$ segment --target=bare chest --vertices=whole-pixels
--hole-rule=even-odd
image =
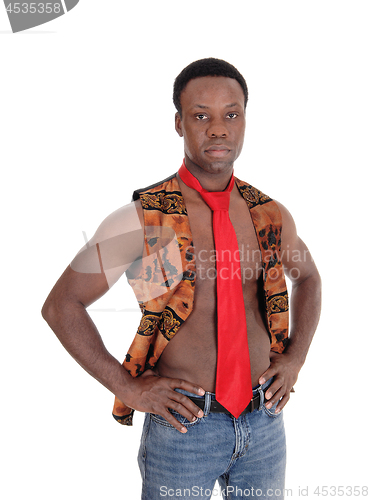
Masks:
[[[217,250],[214,246],[212,212],[204,202],[195,196],[188,200],[184,195],[193,241],[196,272],[193,311],[163,352],[157,366],[157,373],[163,376],[178,377],[200,384],[205,390],[214,391],[215,384],[217,353],[217,299],[216,295],[217,275]],[[256,385],[259,376],[267,368],[269,361],[270,342],[265,328],[260,310],[258,287],[259,279],[262,271],[261,262],[261,255],[255,230],[247,204],[237,191],[232,193],[229,215],[237,237],[240,263],[240,269],[248,330],[248,341],[251,360],[251,371],[253,384]]]

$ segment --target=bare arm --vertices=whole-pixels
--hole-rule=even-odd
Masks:
[[[290,300],[291,322],[289,342],[282,354],[271,352],[270,359],[270,367],[260,378],[260,384],[273,376],[274,380],[266,394],[266,398],[270,400],[265,407],[270,408],[280,399],[275,412],[280,412],[289,399],[291,390],[297,380],[299,372],[304,363],[319,320],[321,305],[321,280],[318,271],[307,247],[297,234],[295,224],[292,217],[285,207],[278,203],[283,219],[282,248],[282,260],[286,276],[292,281],[292,291]]]
[[[42,309],[43,316],[62,344],[75,360],[90,374],[128,406],[138,410],[160,414],[182,432],[186,431],[169,412],[167,408],[173,408],[189,420],[199,416],[199,408],[185,396],[173,390],[180,388],[196,393],[202,393],[202,389],[186,381],[155,376],[149,371],[144,373],[141,377],[133,378],[123,367],[120,362],[108,352],[96,327],[85,309],[106,293],[109,289],[143,252],[143,233],[140,218],[141,213],[139,205],[131,204],[114,213],[103,222],[90,242],[83,248],[64,272],[51,291]]]

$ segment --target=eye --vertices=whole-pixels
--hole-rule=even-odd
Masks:
[[[204,121],[202,120],[206,119],[206,115],[204,114],[197,114],[196,117],[197,120]]]
[[[233,112],[231,114],[230,112],[227,116],[232,119],[235,119],[238,115],[237,113]]]

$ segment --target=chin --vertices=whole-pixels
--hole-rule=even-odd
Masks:
[[[188,158],[193,165],[201,170],[211,174],[218,174],[225,171],[232,169],[235,158],[219,158],[199,157],[190,157],[188,154]]]
[[[233,167],[233,161],[229,161],[215,160],[216,161],[209,162],[207,166],[207,170],[211,173],[220,173],[226,170],[232,169]]]

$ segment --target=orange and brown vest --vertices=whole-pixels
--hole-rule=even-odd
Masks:
[[[196,281],[196,270],[192,238],[188,216],[183,197],[175,174],[158,184],[134,192],[133,201],[140,199],[143,208],[144,224],[144,255],[138,271],[131,275],[130,268],[126,273],[128,280],[134,291],[142,312],[142,318],[136,334],[123,363],[124,368],[134,377],[141,375],[145,370],[154,368],[162,352],[192,311]],[[250,211],[261,253],[262,260],[266,323],[273,351],[281,353],[287,344],[289,315],[288,308],[288,297],[283,268],[280,258],[281,244],[282,220],[279,208],[272,199],[247,183],[235,178],[235,182]],[[125,405],[116,397],[112,415],[121,424],[132,425],[133,410]]]

